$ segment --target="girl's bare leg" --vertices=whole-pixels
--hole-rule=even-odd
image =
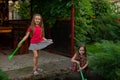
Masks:
[[[33,71],[36,71],[38,67],[38,60],[39,54],[39,50],[33,50],[34,57],[33,58]]]

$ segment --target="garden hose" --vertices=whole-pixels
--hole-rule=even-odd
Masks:
[[[82,80],[88,80],[84,78],[82,70],[80,70],[80,73]],[[80,68],[80,64],[78,64],[79,70]]]
[[[20,46],[17,46],[17,47],[8,57],[9,60],[11,60],[16,52],[17,52],[23,43],[25,41],[21,41]]]

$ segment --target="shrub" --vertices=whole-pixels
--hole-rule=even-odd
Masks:
[[[109,41],[103,40],[102,42],[96,43],[92,45],[88,45],[87,47],[89,55],[90,55],[89,57],[90,63],[90,67],[96,72],[100,75],[104,77],[105,79],[110,80],[120,80],[120,67],[119,63],[120,65],[120,59],[119,61],[120,57],[120,42],[114,43],[113,41]]]

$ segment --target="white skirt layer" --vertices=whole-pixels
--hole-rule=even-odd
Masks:
[[[30,50],[38,50],[43,49],[49,45],[53,43],[52,39],[48,39],[46,40],[38,43],[32,44],[30,44],[29,49]]]

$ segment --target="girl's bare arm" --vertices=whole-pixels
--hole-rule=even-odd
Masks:
[[[77,54],[78,53],[75,53],[71,60],[71,62],[75,62],[75,63],[79,64],[79,61],[76,60]]]
[[[26,34],[19,43],[18,46],[20,47],[22,42],[23,42],[29,37],[30,33],[31,32],[26,32]]]

